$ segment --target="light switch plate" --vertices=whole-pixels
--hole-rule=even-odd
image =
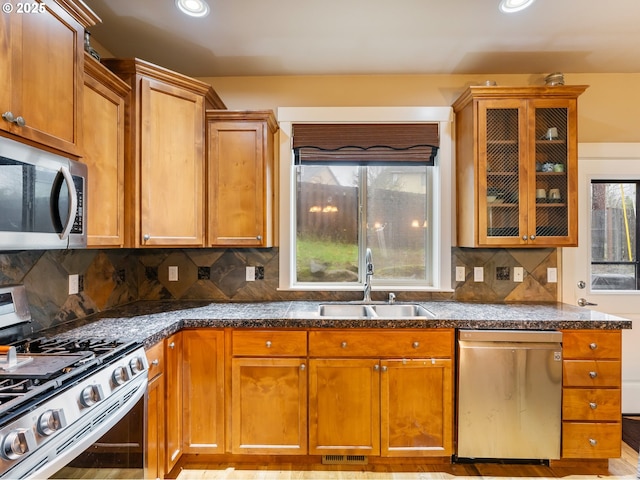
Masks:
[[[484,268],[482,267],[474,267],[474,281],[477,282],[483,282],[484,280]]]
[[[557,283],[557,268],[549,267],[551,268],[547,268],[547,282],[550,283]]]
[[[455,281],[465,281],[466,276],[465,267],[463,266],[456,266],[455,273]]]
[[[246,281],[255,281],[255,266],[247,266],[246,269]]]
[[[524,271],[523,267],[514,267],[513,277],[513,281],[516,282],[523,282]]]
[[[169,266],[168,269],[168,281],[178,281],[178,266]]]

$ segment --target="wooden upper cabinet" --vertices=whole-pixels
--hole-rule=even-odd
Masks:
[[[131,89],[126,112],[125,201],[126,245],[130,247],[200,247],[205,245],[204,221],[205,209],[205,147],[204,112],[207,107],[225,108],[210,85],[137,59],[104,59],[103,63],[127,83]]]
[[[459,247],[544,247],[577,246],[577,99],[587,86],[534,87],[470,87],[453,105],[456,117],[457,230]]]
[[[208,244],[212,246],[260,247],[272,247],[275,241],[274,222],[275,209],[274,136],[278,126],[272,111],[217,111],[207,111],[208,154],[207,158],[209,174],[208,178],[209,206],[208,226],[209,234]]]
[[[0,23],[2,34],[0,40],[0,73],[3,86],[0,96],[0,129],[12,135],[69,153],[80,157],[80,140],[82,132],[82,106],[84,49],[84,29],[99,22],[99,18],[81,2],[63,1],[40,1],[29,4],[31,9],[36,8],[38,12],[3,14]],[[15,9],[21,4],[13,3]]]
[[[125,102],[130,90],[129,86],[85,52],[84,98],[83,105],[84,129],[82,143],[82,162],[88,166],[88,185],[87,210],[88,234],[87,245],[91,247],[125,247],[124,224],[124,151]]]

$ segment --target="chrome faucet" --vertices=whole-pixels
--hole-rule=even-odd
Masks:
[[[370,248],[367,248],[365,255],[365,271],[364,294],[363,302],[371,302],[371,278],[374,273],[374,266],[372,260],[372,253]]]

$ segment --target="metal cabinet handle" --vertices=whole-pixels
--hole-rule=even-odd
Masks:
[[[589,348],[592,350],[596,350],[598,347],[597,343],[593,342],[595,343],[590,343]]]
[[[595,379],[598,375],[596,371],[590,371],[589,374],[590,378]]]
[[[387,366],[382,366],[381,370],[383,371],[381,372],[387,372],[388,368]]]
[[[26,122],[22,116],[15,117],[12,112],[9,111],[2,114],[2,118],[7,121],[11,123],[13,123],[19,126],[20,127],[24,127],[26,124]]]
[[[261,235],[257,235],[256,238],[259,242],[260,241],[262,240],[262,236]]]
[[[589,439],[589,442],[591,446],[596,446],[598,442],[597,441],[596,439],[591,439],[593,438]]]
[[[597,408],[597,403],[593,402],[590,402],[589,405],[592,410],[598,409]]]
[[[272,344],[272,342],[270,341],[266,341],[265,346],[266,344],[266,348],[271,348]]]
[[[159,363],[160,363],[158,359],[153,359],[155,360],[152,360],[151,364],[155,366],[159,365]]]
[[[175,342],[171,342],[169,345],[169,348],[174,349],[175,347]]]
[[[587,301],[585,298],[579,298],[577,301],[578,306],[582,307],[589,306],[595,306],[598,304]]]
[[[527,235],[523,235],[522,238],[523,241],[527,241],[528,240],[528,236]]]
[[[415,341],[412,343],[412,347],[415,349],[419,348],[420,344],[418,341]]]
[[[306,365],[304,363],[300,365],[300,370],[303,371],[306,369]]]
[[[148,242],[146,241],[150,240],[151,236],[150,234],[144,234],[143,238],[144,242]]]
[[[377,363],[376,366],[375,364],[373,368],[374,370],[375,371],[379,371],[380,367]]]
[[[347,343],[348,342],[345,341],[341,342],[341,348],[347,348]]]
[[[536,239],[536,235],[531,235],[530,237],[530,241],[531,239],[532,241]]]

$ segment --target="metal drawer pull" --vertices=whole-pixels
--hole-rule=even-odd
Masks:
[[[347,348],[347,343],[348,342],[345,341],[341,342],[341,348]]]
[[[2,118],[7,121],[11,123],[13,123],[21,127],[25,126],[26,122],[22,116],[15,117],[12,112],[9,111],[2,114]]]
[[[300,365],[300,370],[303,371],[306,369],[306,365],[304,363]]]
[[[591,446],[596,446],[598,442],[597,441],[596,439],[589,439],[589,442]]]
[[[592,350],[596,350],[598,347],[597,343],[593,342],[595,343],[590,343],[589,348]]]
[[[172,342],[169,344],[169,348],[173,349],[175,348],[175,344],[176,343]]]
[[[597,372],[593,371],[590,371],[589,374],[590,378],[594,379],[598,376]]]
[[[416,341],[412,343],[412,347],[415,349],[419,348],[420,344],[418,341]]]
[[[388,368],[387,366],[382,366],[382,372],[386,372]]]
[[[266,348],[271,348],[272,344],[272,342],[270,341],[266,341]]]
[[[597,408],[597,403],[593,402],[590,402],[589,405],[592,410],[598,409]]]
[[[150,363],[155,366],[159,365],[159,360],[157,359],[155,359]]]
[[[373,371],[379,371],[380,368],[378,364],[374,365],[373,369],[375,370]]]

